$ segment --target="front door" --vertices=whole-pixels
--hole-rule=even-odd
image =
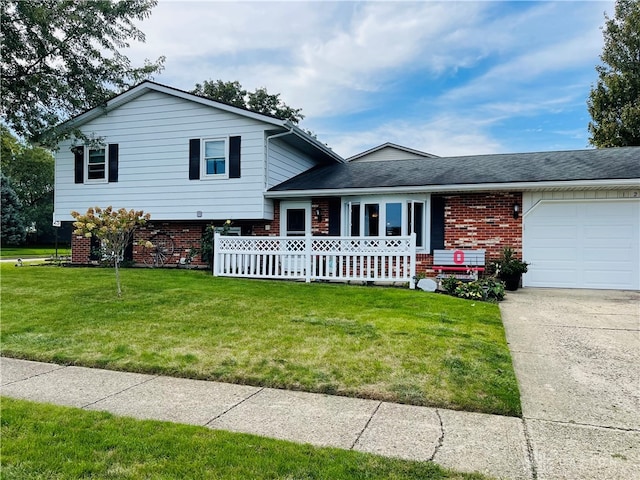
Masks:
[[[310,202],[281,202],[281,235],[286,236],[301,236],[310,235],[311,231],[311,206]]]

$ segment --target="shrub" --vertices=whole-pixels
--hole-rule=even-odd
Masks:
[[[443,279],[441,284],[446,293],[461,298],[486,301],[500,301],[504,299],[505,293],[505,288],[504,283],[498,280],[494,277],[489,277],[469,282],[464,282],[453,276]]]

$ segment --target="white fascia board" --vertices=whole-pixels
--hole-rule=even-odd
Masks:
[[[493,191],[523,191],[553,189],[563,188],[568,189],[611,188],[640,188],[640,179],[618,179],[614,180],[589,180],[537,182],[507,183],[466,184],[454,185],[436,185],[414,186],[336,189],[329,189],[278,191],[265,191],[265,198],[287,198],[312,197],[385,194],[398,193],[420,193],[424,192],[435,193]]]

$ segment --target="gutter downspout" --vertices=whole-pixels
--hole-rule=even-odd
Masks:
[[[289,124],[289,130],[278,134],[271,135],[266,137],[266,146],[265,169],[265,193],[268,189],[269,173],[269,141],[272,139],[288,135],[293,134],[294,130],[294,126]]]

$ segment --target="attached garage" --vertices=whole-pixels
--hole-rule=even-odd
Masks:
[[[530,263],[529,272],[523,278],[523,286],[599,289],[617,289],[640,290],[640,198],[633,198],[638,192],[627,192],[624,198],[560,200],[530,197],[530,207],[523,217],[523,258]]]

